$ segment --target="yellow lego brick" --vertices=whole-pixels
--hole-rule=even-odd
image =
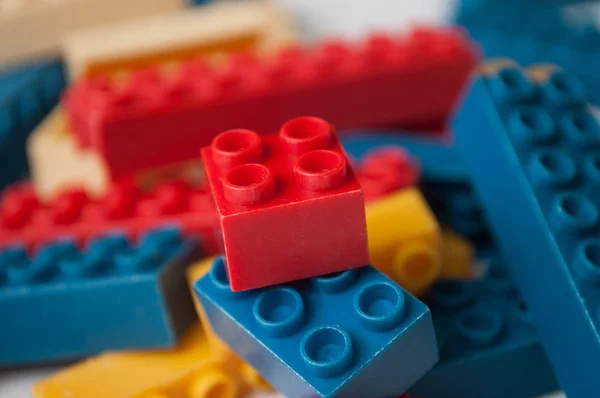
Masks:
[[[367,230],[368,234],[370,258],[373,265],[414,294],[419,295],[425,293],[432,284],[438,279],[441,272],[441,235],[439,226],[425,199],[417,189],[412,188],[402,190],[370,203],[366,207]]]
[[[244,362],[226,345],[220,339],[213,330],[199,301],[196,297],[193,291],[193,286],[195,282],[206,274],[209,270],[215,257],[214,256],[202,260],[190,266],[187,271],[187,277],[197,311],[204,329],[210,348],[216,357],[222,358],[230,362],[241,375],[244,381],[253,389],[266,390],[271,390],[272,388],[255,370]]]
[[[451,280],[456,279],[460,280],[473,278],[475,275],[474,264],[475,250],[473,244],[455,232],[447,228],[442,228],[442,238],[443,242],[441,279],[446,279]]]
[[[92,197],[100,197],[105,194],[111,183],[108,173],[100,156],[91,150],[79,147],[74,136],[69,130],[61,107],[57,106],[35,130],[27,140],[27,153],[30,169],[32,182],[39,197],[46,202],[52,200],[57,194],[66,189],[74,187],[82,189]],[[150,189],[159,182],[176,179],[184,179],[193,183],[198,182],[204,177],[200,159],[144,171],[135,176],[135,183],[142,189]]]
[[[33,397],[38,398],[139,398],[232,398],[243,397],[248,392],[238,375],[228,362],[213,354],[210,350],[201,327],[198,323],[186,335],[177,348],[163,351],[108,353],[97,356],[69,367],[33,385]]]
[[[65,40],[64,51],[71,77],[102,75],[112,75],[127,70],[202,56],[218,54],[234,51],[253,51],[259,53],[264,53],[295,41],[296,35],[284,13],[272,0],[217,3],[180,12],[157,16],[75,32]]]
[[[153,15],[169,11],[179,10],[185,8],[187,1],[183,0],[0,0],[0,64],[9,62],[16,63],[29,59],[38,58],[48,56],[54,57],[60,55],[60,47],[65,35],[78,29]]]

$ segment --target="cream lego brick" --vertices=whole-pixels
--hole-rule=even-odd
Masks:
[[[29,138],[27,144],[27,153],[29,161],[32,181],[39,197],[44,201],[50,201],[63,190],[75,187],[82,189],[92,197],[100,197],[106,193],[110,186],[111,179],[100,156],[93,151],[79,147],[76,140],[67,127],[66,119],[59,105],[40,125]],[[148,190],[157,184],[164,181],[182,179],[198,185],[204,178],[201,162],[199,157],[198,160],[175,164],[155,169],[141,171],[133,177],[136,185],[143,190]]]
[[[210,55],[239,50],[263,53],[294,41],[296,36],[291,24],[281,9],[274,2],[268,1],[253,1],[216,3],[179,12],[145,18],[78,31],[66,38],[64,50],[71,78],[83,75],[110,75],[129,69],[142,67],[154,64],[162,64],[203,55]]]
[[[57,193],[70,187],[78,187],[83,189],[93,196],[103,195],[109,184],[108,174],[99,155],[92,151],[79,148],[73,135],[69,133],[64,115],[60,107],[56,107],[29,137],[27,144],[27,151],[32,181],[40,198],[45,201],[51,200]]]
[[[0,63],[14,63],[32,58],[59,55],[62,42],[67,34],[77,29],[152,15],[185,8],[186,0],[0,0]]]

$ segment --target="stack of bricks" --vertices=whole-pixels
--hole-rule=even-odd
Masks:
[[[214,332],[243,359],[255,368],[271,386],[290,397],[313,396],[400,396],[435,364],[438,355],[429,311],[426,306],[378,270],[370,266],[363,192],[331,124],[321,118],[301,117],[287,121],[276,134],[262,137],[250,130],[231,130],[221,133],[201,153],[215,202],[223,238],[224,254],[213,261],[208,272],[193,285],[194,291]],[[399,357],[410,358],[403,365],[396,362]]]

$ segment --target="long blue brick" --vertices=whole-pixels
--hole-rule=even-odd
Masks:
[[[481,198],[492,228],[527,303],[539,335],[562,387],[569,397],[593,397],[600,391],[600,379],[596,375],[600,365],[599,311],[600,305],[600,228],[598,207],[600,203],[600,127],[585,103],[584,87],[576,78],[563,72],[555,72],[543,83],[533,83],[517,68],[505,68],[489,76],[475,79],[454,122],[457,144]]]
[[[252,291],[233,293],[230,288],[221,256],[213,263],[210,273],[195,283],[194,290],[201,302],[215,331],[233,350],[250,364],[275,388],[290,398],[299,397],[396,397],[402,394],[434,365],[439,358],[430,313],[426,306],[371,266],[367,266],[338,273]]]
[[[600,66],[600,31],[592,22],[570,22],[561,11],[560,7],[546,5],[535,7],[523,7],[522,2],[518,2],[517,7],[508,7],[505,1],[482,2],[477,0],[464,1],[455,20],[466,27],[470,34],[483,48],[486,57],[508,57],[525,66],[543,63],[556,64],[574,74],[588,87],[588,100],[596,104],[600,103],[600,78],[597,71]]]
[[[123,234],[117,233],[97,239],[81,252],[72,241],[62,240],[51,243],[30,258],[22,247],[14,247],[0,252],[0,365],[20,365],[78,358],[110,349],[146,349],[174,346],[178,338],[195,319],[195,312],[185,277],[185,268],[201,256],[197,241],[191,238],[183,239],[177,230],[164,228],[147,234],[138,245],[132,245]]]
[[[57,103],[61,92],[65,85],[65,78],[62,66],[59,61],[46,61],[35,64],[20,66],[16,68],[6,69],[0,69],[0,188],[8,183],[18,180],[26,176],[28,172],[25,145],[28,136],[37,125]]]
[[[482,279],[474,281],[443,282],[435,286],[428,301],[440,347],[440,362],[414,386],[409,391],[412,396],[423,398],[508,398],[532,398],[557,390],[559,387],[526,309],[505,265],[494,259],[490,264],[486,274]]]

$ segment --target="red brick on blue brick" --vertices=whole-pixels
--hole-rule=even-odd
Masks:
[[[363,192],[331,125],[324,120],[312,117],[299,117],[284,124],[278,133],[262,137],[256,132],[240,129],[223,132],[215,138],[210,146],[202,149],[202,156],[218,212],[232,290],[241,291],[316,276],[369,264]]]

